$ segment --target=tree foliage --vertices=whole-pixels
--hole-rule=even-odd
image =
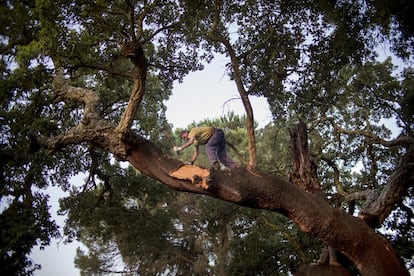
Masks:
[[[285,257],[265,253],[281,249],[281,237],[271,231],[281,218],[229,205],[208,213],[209,199],[200,200],[167,192],[142,175],[148,176],[176,190],[207,195],[244,206],[275,211],[289,218],[292,222],[283,221],[288,229],[293,221],[300,229],[348,256],[360,273],[385,273],[403,269],[389,244],[369,228],[383,227],[407,235],[403,238],[386,234],[409,266],[412,253],[406,245],[412,243],[413,118],[413,72],[411,68],[394,68],[391,60],[378,61],[376,49],[387,43],[397,56],[412,61],[413,29],[410,18],[413,5],[410,1],[173,1],[164,0],[142,1],[129,0],[100,1],[70,0],[20,1],[8,0],[0,3],[0,65],[1,71],[0,118],[1,122],[0,167],[1,233],[1,269],[29,275],[38,267],[27,258],[34,245],[46,246],[58,233],[57,227],[50,217],[46,189],[53,184],[72,194],[61,203],[69,216],[66,231],[69,239],[80,238],[90,249],[90,253],[80,252],[76,263],[86,272],[106,272],[119,265],[110,255],[119,256],[130,271],[202,271],[221,274],[227,271],[242,273],[252,269],[266,273],[275,270],[271,265]],[[205,62],[210,62],[216,52],[229,58],[227,73],[234,80],[246,110],[246,117],[207,122],[229,127],[229,142],[237,148],[239,158],[250,165],[235,172],[210,172],[215,189],[203,190],[187,180],[173,178],[169,173],[182,164],[168,152],[175,141],[165,115],[164,101],[170,96],[174,81],[181,81],[188,72],[202,69]],[[275,122],[261,130],[256,128],[249,100],[250,94],[267,97]],[[248,252],[241,250],[248,243],[260,244],[263,250],[253,251],[262,259],[242,264]],[[81,171],[89,175],[81,188],[73,188],[67,179]],[[111,165],[112,158],[129,162],[141,173]],[[277,270],[284,273],[292,270],[297,263],[287,259]],[[228,236],[246,225],[250,233],[242,232],[223,247]],[[255,229],[259,222],[272,228],[268,232]],[[154,246],[168,250],[148,253],[147,249]],[[367,256],[371,254],[381,265],[375,267]],[[133,227],[128,221],[142,222],[141,227]],[[203,216],[204,221],[185,220]],[[364,249],[349,244],[364,243]],[[196,242],[203,241],[202,253]],[[167,204],[185,208],[178,211]],[[239,127],[244,119],[246,128]],[[388,127],[396,121],[396,128]]]

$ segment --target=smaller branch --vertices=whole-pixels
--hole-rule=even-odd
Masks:
[[[272,26],[268,26],[269,33],[268,34],[263,40],[258,43],[253,47],[247,51],[237,56],[237,59],[240,60],[247,57],[249,55],[255,50],[262,48],[274,35],[275,31],[273,27]]]
[[[35,142],[35,144],[43,148],[47,149],[49,154],[52,154],[69,145],[78,144],[84,142],[93,141],[97,134],[94,129],[89,129],[78,126],[71,129],[65,133],[52,138],[47,137],[39,135],[31,135],[31,139]]]
[[[386,100],[380,98],[382,97],[378,96],[375,89],[371,89],[370,93],[371,92],[373,94],[380,105],[384,105],[385,106],[394,112],[395,116],[404,124],[406,129],[411,129],[408,122],[406,122],[400,112],[391,104]],[[394,103],[395,105],[395,102]]]
[[[134,29],[135,15],[134,10],[135,8],[133,3],[129,0],[126,1],[126,2],[131,10],[130,9],[130,13],[128,16],[130,20],[130,22],[129,35],[131,36],[131,40],[135,42],[137,41],[137,40]],[[142,29],[142,24],[141,24],[138,22],[138,24]],[[138,21],[142,21],[143,20],[138,20]]]
[[[345,194],[344,197],[344,198],[346,202],[355,201],[357,200],[360,201],[364,200],[364,204],[362,206],[363,209],[370,205],[371,204],[377,199],[379,195],[379,191],[377,190],[365,190],[363,191],[359,191]]]
[[[407,221],[411,221],[414,217],[414,213],[412,209],[408,206],[407,206],[402,202],[401,201],[398,205],[399,208],[403,211],[407,213]]]
[[[136,79],[134,82],[133,88],[130,97],[128,104],[125,110],[117,127],[117,131],[122,132],[123,132],[131,128],[135,115],[142,100],[144,95],[144,89],[140,80]]]
[[[232,98],[231,98],[225,101],[222,106],[222,112],[224,115],[224,111],[225,107],[229,102],[237,100],[241,100],[241,98],[239,97],[234,97]]]
[[[334,122],[334,118],[330,117],[324,117],[315,121],[308,126],[308,129],[312,128],[319,124],[327,121],[331,124],[335,131],[344,134],[348,135],[363,136],[369,139],[368,143],[369,142],[375,144],[380,144],[386,147],[407,146],[414,143],[414,137],[408,136],[400,136],[394,139],[390,140],[385,140],[379,137],[370,131],[364,130],[347,130],[341,127]]]
[[[125,132],[131,128],[134,118],[144,96],[145,90],[145,86],[147,69],[148,65],[145,57],[143,49],[140,43],[134,42],[128,42],[123,45],[123,50],[128,58],[133,62],[136,67],[136,75],[134,79],[134,83],[129,100],[128,105],[124,112],[118,125],[116,130],[119,132]]]
[[[394,170],[385,186],[375,201],[374,201],[361,210],[359,216],[368,222],[371,227],[378,227],[395,208],[396,205],[399,204],[406,193],[408,188],[413,185],[414,177],[414,143],[409,146],[405,155],[401,159],[400,163]]]
[[[324,161],[333,169],[334,173],[334,180],[335,186],[338,192],[341,196],[345,196],[349,194],[344,190],[340,181],[340,175],[339,170],[337,166],[332,159],[331,159],[326,156],[322,156],[321,159]]]
[[[235,51],[230,42],[227,38],[220,34],[216,34],[215,31],[218,24],[219,11],[218,10],[215,19],[207,35],[208,38],[213,41],[219,42],[224,45],[230,57],[232,70],[233,70],[233,76],[240,96],[246,113],[246,125],[248,137],[249,165],[248,163],[249,168],[253,169],[256,167],[257,161],[256,142],[254,126],[254,115],[252,107],[246,90],[243,83],[239,67],[240,66],[239,61],[236,55]]]

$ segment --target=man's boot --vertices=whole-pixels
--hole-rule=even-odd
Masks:
[[[216,170],[220,170],[220,166],[219,161],[218,163],[217,161],[213,163],[211,167],[211,168]]]

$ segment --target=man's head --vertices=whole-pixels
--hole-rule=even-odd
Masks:
[[[188,130],[184,130],[180,132],[180,138],[183,140],[188,140],[188,136],[189,132]]]

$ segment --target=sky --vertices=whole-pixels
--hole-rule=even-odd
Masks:
[[[205,66],[204,70],[190,73],[181,83],[176,82],[173,89],[171,98],[165,103],[167,107],[166,113],[167,119],[174,128],[184,128],[194,121],[197,122],[207,118],[211,119],[221,117],[229,112],[233,112],[238,115],[244,115],[245,113],[234,82],[229,80],[225,72],[225,64],[229,61],[222,57],[218,57],[211,63]],[[80,274],[79,270],[75,268],[74,261],[76,250],[81,244],[77,242],[66,244],[61,240],[54,240],[51,245],[42,250],[35,248],[31,256],[34,262],[41,265],[42,269],[35,272],[34,276],[75,276]],[[264,98],[252,97],[250,98],[254,113],[255,119],[261,128],[271,122],[272,118],[267,102]],[[50,202],[52,215],[59,225],[62,233],[65,217],[56,215],[59,208],[58,199],[66,195],[57,187],[51,187],[46,191],[50,196]],[[79,187],[84,181],[82,175],[72,179],[71,183]]]
[[[61,240],[52,240],[51,245],[42,250],[37,247],[34,249],[31,256],[34,262],[41,265],[43,269],[35,271],[34,275],[49,276],[57,275],[64,276],[73,276],[80,275],[79,269],[75,268],[74,261],[77,247],[81,246],[81,244],[77,242],[66,244],[63,242],[64,236]],[[65,217],[56,215],[59,208],[58,200],[66,195],[60,188],[55,186],[56,187],[48,187],[46,192],[50,195],[49,204],[51,206],[50,211],[51,214],[60,228],[60,232],[62,233],[62,228],[64,224]],[[72,180],[79,185],[79,181],[83,181],[81,177],[77,177]]]
[[[184,128],[193,121],[197,122],[207,118],[211,119],[225,115],[231,111],[239,115],[244,115],[245,112],[234,81],[230,81],[225,72],[225,64],[229,61],[222,57],[218,57],[211,63],[207,65],[203,71],[194,72],[188,75],[181,84],[176,83],[172,96],[166,104],[167,108],[166,114],[168,120],[175,128]],[[266,99],[262,97],[249,97],[253,108],[255,119],[258,123],[259,127],[263,127],[272,120],[272,116],[270,112]]]

